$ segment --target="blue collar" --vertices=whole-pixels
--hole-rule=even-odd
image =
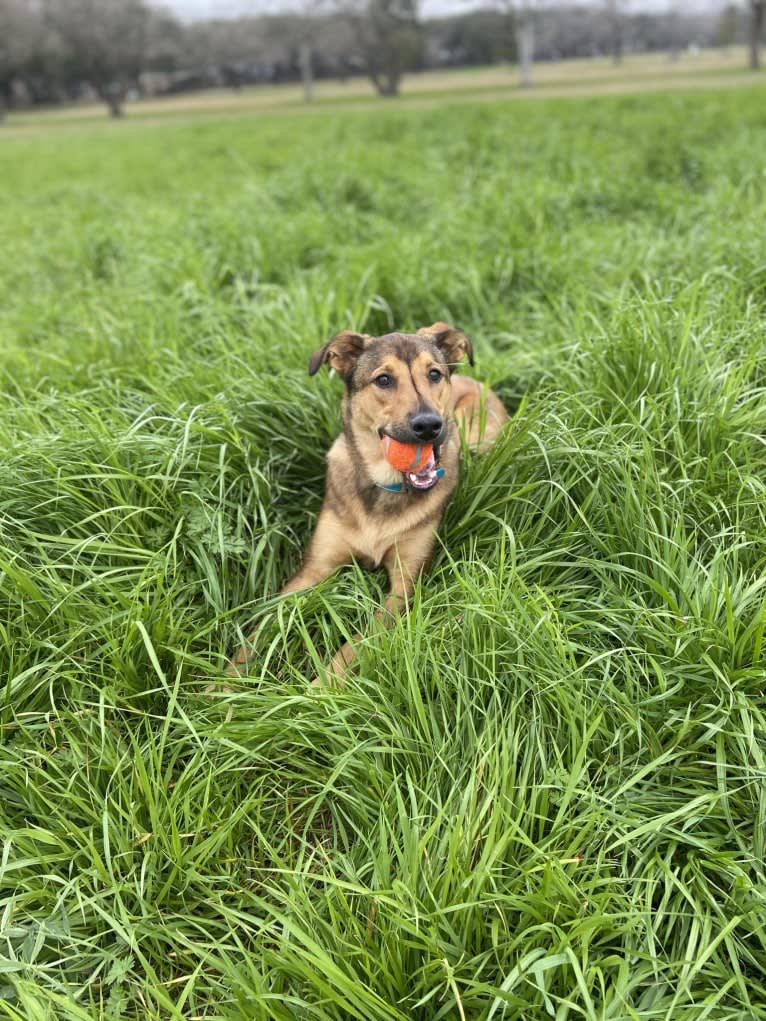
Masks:
[[[386,485],[375,483],[377,487],[389,492],[402,494],[402,492],[406,491],[405,487],[403,483],[397,483]],[[437,480],[445,475],[445,471],[442,467],[436,469]]]

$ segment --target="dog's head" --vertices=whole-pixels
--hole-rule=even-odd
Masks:
[[[455,365],[464,357],[473,365],[472,346],[467,336],[460,330],[441,322],[419,329],[416,334],[392,333],[378,337],[346,331],[339,333],[313,355],[309,364],[309,374],[314,375],[323,364],[328,364],[345,381],[355,427],[368,428],[381,436],[386,434],[403,443],[429,443],[437,445],[444,439],[451,399],[450,376]]]
[[[433,447],[426,463],[416,471],[402,472],[404,485],[411,490],[431,489],[440,476],[440,452],[451,427],[452,397],[450,379],[454,366],[465,356],[473,364],[471,343],[463,332],[442,322],[438,322],[413,334],[393,333],[378,337],[345,331],[334,337],[312,356],[308,371],[313,376],[325,362],[343,378],[348,392],[343,406],[345,427],[352,435],[356,448],[371,470],[377,461],[387,478],[391,470],[383,460],[379,442],[388,435],[401,443]]]

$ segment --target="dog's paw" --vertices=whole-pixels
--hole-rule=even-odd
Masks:
[[[343,682],[342,678],[329,670],[323,676],[316,676],[309,684],[309,694],[323,694],[332,691],[340,691],[343,687]]]
[[[210,698],[215,698],[224,697],[233,693],[234,689],[224,682],[212,682],[205,687],[203,694]],[[226,712],[225,722],[229,722],[233,716],[233,710],[230,705]]]

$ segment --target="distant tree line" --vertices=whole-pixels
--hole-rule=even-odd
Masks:
[[[686,3],[673,5],[666,11],[637,11],[637,0],[594,0],[589,8],[551,0],[493,0],[485,7],[452,16],[420,20],[416,0],[298,0],[285,13],[182,23],[170,13],[143,0],[0,0],[0,114],[9,107],[100,98],[114,116],[120,116],[126,97],[221,86],[235,88],[260,82],[303,81],[306,98],[310,100],[314,78],[367,75],[381,95],[396,95],[404,71],[521,61],[524,83],[528,85],[530,61],[611,54],[617,63],[625,52],[665,49],[672,54],[691,44],[702,46],[750,42],[750,63],[757,68],[764,29],[764,0],[744,0],[744,4],[731,3],[714,13],[692,10]]]

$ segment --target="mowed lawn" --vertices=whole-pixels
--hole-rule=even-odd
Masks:
[[[553,96],[629,94],[667,90],[739,88],[757,83],[763,76],[748,69],[748,54],[744,46],[681,51],[671,60],[667,52],[627,54],[617,66],[609,56],[537,62],[532,69],[533,89],[521,89],[518,65],[505,64],[471,68],[438,69],[406,74],[401,80],[398,105],[425,107],[453,103],[511,99],[533,101]],[[240,116],[250,113],[283,115],[306,109],[303,87],[295,82],[249,86],[239,89],[216,89],[145,98],[125,103],[127,116],[144,120],[182,119],[199,116]],[[347,80],[319,79],[314,83],[312,109],[333,106],[337,112],[348,109],[378,111],[389,102],[379,98],[367,76],[355,76]],[[4,134],[23,128],[46,128],[103,119],[107,108],[101,103],[84,103],[30,110],[10,111]]]
[[[0,135],[0,333],[3,400],[0,415],[0,1016],[20,1021],[156,1019],[426,1021],[607,1021],[748,1021],[766,1018],[766,752],[764,708],[766,585],[766,90],[412,108],[388,103],[370,111],[195,119],[157,124],[96,122]],[[299,597],[273,598],[299,559],[321,502],[324,452],[339,428],[339,380],[306,376],[307,355],[338,329],[412,329],[442,318],[472,334],[479,377],[495,385],[515,417],[488,454],[467,457],[431,574],[418,586],[411,613],[386,632],[374,619],[385,579],[352,568]],[[340,691],[312,694],[306,686],[341,640],[359,632],[359,670]],[[245,630],[256,629],[251,673],[216,697],[206,693]]]

